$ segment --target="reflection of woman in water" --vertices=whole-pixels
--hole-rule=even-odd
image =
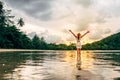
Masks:
[[[81,70],[81,56],[75,56],[77,57],[76,60],[76,66],[78,70]]]
[[[78,32],[76,36],[71,30],[69,30],[73,35],[76,39],[77,43],[76,44],[77,52],[77,56],[80,56],[82,46],[81,43],[81,38],[82,38],[88,33],[90,32],[88,31],[82,35],[79,33]]]
[[[90,32],[88,31],[82,35],[79,33],[76,35],[70,30],[69,30],[73,35],[76,39],[77,43],[76,42],[77,54],[77,65],[76,65],[79,71],[81,68],[81,49],[82,47],[81,42],[81,38],[82,38],[88,33]]]

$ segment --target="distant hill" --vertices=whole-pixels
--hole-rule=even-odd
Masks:
[[[120,32],[115,34],[114,34],[103,39],[99,41],[93,42],[94,43],[84,45],[83,48],[85,50],[120,50]]]

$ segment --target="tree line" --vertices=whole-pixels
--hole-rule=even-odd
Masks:
[[[62,44],[48,43],[45,41],[44,37],[39,38],[36,34],[33,38],[34,39],[30,39],[26,34],[21,31],[20,31],[19,27],[22,27],[24,24],[24,22],[22,18],[18,19],[18,22],[15,22],[13,18],[16,16],[13,16],[9,13],[11,13],[11,10],[7,10],[4,8],[4,4],[0,1],[0,48],[8,48],[23,49],[46,49],[51,50],[49,49],[56,50],[67,50],[65,49],[69,50],[67,49],[71,50],[75,49],[75,44],[73,44],[73,43],[68,46],[66,44]],[[18,24],[15,24],[16,23]]]

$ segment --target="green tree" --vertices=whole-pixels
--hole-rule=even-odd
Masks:
[[[41,36],[40,41],[40,49],[47,49],[47,44],[43,36],[42,38]]]
[[[34,49],[40,49],[40,38],[36,35],[35,35],[32,40],[32,42]]]

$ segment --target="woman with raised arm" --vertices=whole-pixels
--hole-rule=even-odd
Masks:
[[[73,35],[76,39],[77,42],[76,43],[77,52],[77,56],[80,56],[82,46],[81,43],[81,38],[82,38],[88,33],[90,32],[88,31],[82,35],[79,33],[78,32],[76,36],[71,30],[69,30]]]

